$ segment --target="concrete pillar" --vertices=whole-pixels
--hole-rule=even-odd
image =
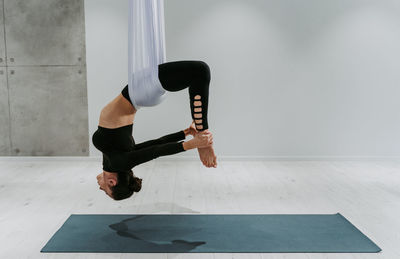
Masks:
[[[5,136],[0,137],[0,155],[43,156],[75,156],[88,155],[89,138],[88,133],[88,118],[86,72],[84,18],[84,0],[4,0],[4,10],[1,9],[5,24],[1,18],[0,39],[5,47],[0,42],[0,57],[3,49],[7,58],[3,73],[0,77],[0,106],[1,110],[0,121],[8,126],[0,127],[0,133],[8,133],[8,144]],[[5,29],[2,35],[1,29]]]

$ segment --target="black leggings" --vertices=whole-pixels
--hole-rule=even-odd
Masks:
[[[209,65],[202,61],[176,61],[174,62],[167,62],[158,65],[159,71],[158,75],[162,86],[165,90],[172,92],[183,90],[188,87],[192,119],[194,120],[197,130],[202,131],[208,129],[207,113],[208,113],[209,84],[211,78]]]

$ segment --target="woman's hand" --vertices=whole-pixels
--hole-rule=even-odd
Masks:
[[[198,132],[195,126],[194,120],[191,125],[190,125],[188,129],[189,129],[189,134],[193,136],[194,137]]]
[[[211,132],[208,129],[198,133],[194,136],[193,141],[194,142],[196,147],[199,148],[204,148],[212,145],[213,143],[213,136]]]
[[[196,129],[195,124],[193,121],[192,124],[189,126],[190,127],[184,130],[185,134],[185,136],[190,135],[194,136],[193,137],[199,132]]]

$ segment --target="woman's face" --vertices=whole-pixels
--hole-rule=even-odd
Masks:
[[[112,173],[103,171],[101,174],[97,175],[97,181],[99,185],[99,189],[104,191],[106,194],[112,198],[112,194],[111,187],[115,186],[117,183],[117,177],[116,173]]]

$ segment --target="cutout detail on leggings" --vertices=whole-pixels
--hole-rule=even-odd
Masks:
[[[201,107],[202,104],[201,101],[194,101],[194,106]]]
[[[198,101],[194,101],[193,103],[193,106],[197,108],[194,108],[194,118],[198,119],[200,120],[196,120],[195,119],[196,129],[200,130],[203,129],[202,120],[202,102],[197,100],[201,100],[201,96],[199,95],[197,95],[193,98]]]

